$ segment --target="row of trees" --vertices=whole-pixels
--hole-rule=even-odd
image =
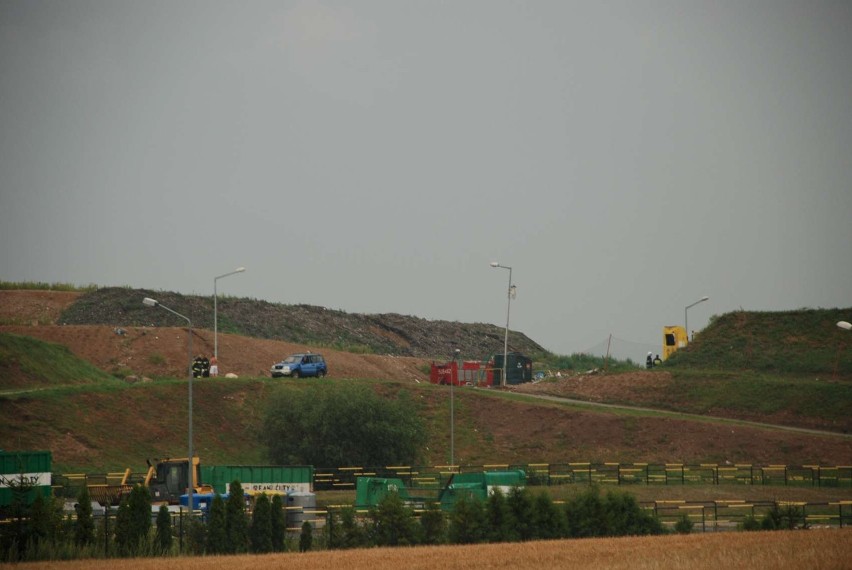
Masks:
[[[428,505],[418,519],[412,509],[406,506],[397,494],[389,494],[360,522],[353,508],[348,507],[329,515],[324,534],[327,548],[355,548],[375,546],[397,546],[423,544],[468,544],[490,542],[510,542],[567,538],[662,534],[666,530],[655,516],[641,508],[633,496],[625,493],[609,492],[603,497],[595,486],[563,505],[557,505],[545,491],[534,495],[527,489],[515,488],[506,495],[496,489],[484,502],[473,496],[461,496],[450,513],[444,514],[435,503]]]
[[[181,529],[175,527],[167,507],[160,507],[154,524],[148,488],[137,486],[122,501],[111,527],[106,516],[95,522],[87,489],[81,490],[76,516],[63,516],[61,503],[38,495],[30,507],[18,511],[0,533],[3,550],[1,562],[29,560],[175,555],[181,552],[199,555],[213,555],[278,552],[319,548],[340,549],[427,544],[457,544],[662,534],[667,531],[655,515],[641,508],[632,494],[610,491],[603,495],[594,486],[560,506],[544,491],[534,495],[528,489],[514,488],[506,496],[497,489],[484,501],[472,496],[461,496],[450,513],[443,512],[435,502],[417,515],[396,493],[389,494],[365,516],[351,507],[329,511],[322,534],[314,542],[312,524],[304,522],[298,539],[287,540],[286,520],[281,496],[259,495],[249,515],[240,482],[231,482],[227,499],[216,495],[204,519],[186,519],[185,540],[176,544]],[[746,530],[805,527],[804,517],[799,510],[789,508],[770,511],[760,522],[750,517],[742,526]],[[675,532],[689,533],[693,526],[686,516],[675,525]]]
[[[171,514],[164,504],[157,512],[156,522],[152,524],[152,507],[148,488],[137,484],[121,501],[114,519],[107,516],[95,520],[88,488],[84,487],[77,498],[75,513],[64,513],[62,503],[56,499],[36,494],[30,506],[26,507],[23,500],[14,501],[9,525],[0,528],[1,561],[88,558],[102,556],[122,557],[172,555],[182,550],[197,554],[235,554],[251,552],[262,553],[285,550],[285,515],[281,497],[261,495],[256,501],[251,516],[247,515],[243,489],[238,481],[230,484],[227,500],[216,494],[205,521],[186,518],[186,541],[178,542],[182,528],[175,528]]]

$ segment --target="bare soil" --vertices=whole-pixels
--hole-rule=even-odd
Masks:
[[[641,417],[612,410],[583,410],[546,402],[525,404],[492,397],[497,390],[464,387],[456,389],[456,462],[466,464],[589,461],[687,462],[702,460],[729,462],[848,465],[852,458],[852,438],[792,433],[775,430],[662,417]],[[0,324],[0,331],[28,336],[67,346],[75,355],[116,376],[177,377],[188,374],[186,328],[130,327],[120,330],[108,326],[52,324],[65,306],[74,302],[77,294],[36,291],[0,291]],[[388,380],[387,390],[398,390],[401,384],[428,384],[428,359],[355,354],[321,348],[219,333],[220,376],[231,372],[241,377],[268,377],[270,366],[288,354],[310,350],[322,353],[328,362],[331,378]],[[615,375],[566,377],[555,383],[545,382],[514,387],[514,392],[580,396],[590,401],[642,402],[642,394],[650,390],[664,390],[671,378],[666,374],[640,372]],[[83,465],[94,448],[68,431],[68,439],[60,441],[43,426],[32,424],[39,415],[27,408],[27,402],[18,401],[5,404],[2,410],[17,416],[8,422],[9,430],[43,429],[43,437],[64,463]],[[447,400],[446,390],[437,386],[420,396],[436,418],[432,429],[440,431]],[[213,355],[213,331],[193,329],[192,354]],[[217,397],[249,412],[258,405],[249,401],[259,394],[217,393]],[[434,465],[446,461],[447,441],[432,441],[426,455]],[[198,421],[213,432],[224,420],[204,417],[200,411]],[[101,421],[92,412],[68,410],[80,414],[83,422]],[[127,421],[115,426],[105,418],[104,429],[121,430],[130,425]],[[93,394],[90,410],[98,410],[101,396]],[[8,379],[0,379],[0,386],[8,386]],[[140,437],[129,431],[124,438]],[[225,388],[210,385],[211,392]]]
[[[0,326],[0,332],[31,336],[40,340],[65,345],[77,356],[110,373],[123,373],[150,377],[163,376],[179,377],[188,372],[186,328],[132,327],[123,328],[95,325],[52,325],[65,307],[74,302],[79,294],[42,291],[0,291],[0,323],[32,323]],[[395,357],[353,353],[270,340],[218,333],[218,345],[220,377],[232,372],[239,377],[269,376],[270,367],[290,354],[309,351],[322,353],[328,363],[330,376],[341,378],[363,378],[428,381],[428,359],[409,357]],[[210,356],[214,354],[214,333],[205,329],[193,329],[192,354]]]

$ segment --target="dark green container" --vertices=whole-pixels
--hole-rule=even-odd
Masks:
[[[517,351],[508,353],[506,370],[507,384],[512,385],[532,381],[532,360]],[[494,385],[501,384],[500,379],[503,372],[503,354],[494,354]]]
[[[32,451],[12,452],[0,451],[0,507],[12,505],[15,493],[14,488],[19,487],[23,490],[22,497],[26,504],[31,504],[37,493],[45,497],[50,495],[51,489],[51,475],[52,455],[50,451]]]
[[[282,492],[312,492],[313,474],[313,466],[205,466],[201,466],[201,477],[202,483],[212,485],[215,491],[221,494],[227,493],[230,482],[239,481],[244,491],[255,492],[267,491]]]

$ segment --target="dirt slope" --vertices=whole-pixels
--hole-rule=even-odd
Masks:
[[[0,323],[42,323],[37,326],[18,324],[0,326],[0,332],[31,336],[40,340],[64,344],[77,356],[108,372],[123,375],[179,377],[187,372],[187,341],[185,328],[126,327],[117,331],[116,327],[97,325],[54,325],[55,319],[78,298],[80,294],[43,291],[0,291]],[[362,355],[284,342],[218,333],[218,347],[221,375],[231,372],[241,376],[269,376],[269,367],[291,353],[307,351],[320,352],[327,358],[331,377],[422,380],[429,380],[422,368],[430,361],[421,358]],[[204,329],[193,329],[192,354],[212,355],[214,351],[213,331]]]
[[[820,436],[666,418],[641,417],[609,411],[576,410],[549,403],[527,404],[489,397],[489,391],[462,387],[456,391],[456,459],[461,463],[603,461],[691,462],[709,460],[723,462],[847,464],[852,455],[852,439]],[[127,401],[127,409],[137,406],[165,416],[129,415],[117,423],[111,393],[82,393],[57,404],[25,398],[0,398],[0,412],[6,420],[0,428],[0,441],[17,442],[21,449],[39,448],[48,441],[57,461],[67,465],[122,464],[125,457],[135,456],[171,431],[179,431],[185,421],[145,401]],[[0,330],[65,345],[77,356],[117,376],[180,377],[187,373],[186,330],[181,328],[126,327],[120,335],[111,326],[4,324]],[[198,382],[197,433],[214,433],[218,430],[237,430],[243,439],[256,427],[257,392],[243,386]],[[404,384],[426,384],[425,359],[356,354],[313,348],[327,356],[331,378],[366,378],[387,380],[386,390],[396,390]],[[278,341],[219,334],[221,373],[233,372],[242,377],[267,376],[270,365],[287,354],[312,348]],[[0,291],[0,323],[49,322],[74,300],[74,294]],[[604,396],[603,391],[618,390],[622,401],[667,381],[665,375],[639,373],[598,379],[564,378],[565,389],[584,392],[590,400]],[[426,453],[434,465],[446,461],[447,438],[442,426],[447,403],[447,391],[431,386],[420,395],[433,419],[434,439]],[[206,437],[199,450],[223,464],[231,461],[242,449],[222,449]],[[212,331],[201,329],[193,333],[193,353],[213,354]],[[166,402],[184,397],[179,385],[155,385],[154,391]],[[96,440],[102,432],[127,445],[118,456],[108,457],[109,444]],[[543,384],[517,387],[518,392],[555,389]],[[143,398],[145,390],[122,394],[125,398]],[[227,417],[244,419],[238,426],[222,419]]]
[[[31,336],[40,340],[66,345],[77,356],[108,372],[124,376],[134,375],[151,377],[160,376],[178,377],[188,374],[187,365],[188,361],[186,329],[137,327],[122,329],[123,334],[117,334],[114,328],[103,326],[47,326],[34,327],[14,326],[0,326],[0,332]],[[412,357],[396,357],[372,355],[361,355],[283,342],[224,334],[219,334],[218,342],[219,348],[220,374],[234,373],[241,377],[269,376],[269,367],[289,354],[309,350],[322,353],[328,362],[330,377],[347,378],[405,379],[423,381],[428,379],[422,368],[429,361]],[[214,341],[212,331],[193,330],[192,354],[213,355]]]

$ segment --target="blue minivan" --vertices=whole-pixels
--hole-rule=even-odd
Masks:
[[[291,355],[282,361],[273,365],[271,369],[271,375],[273,378],[282,377],[291,377],[295,378],[312,376],[320,378],[327,374],[327,365],[322,355],[310,353],[300,353]]]

